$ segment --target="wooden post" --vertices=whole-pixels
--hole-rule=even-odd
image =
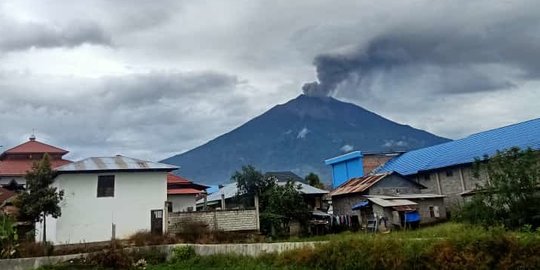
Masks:
[[[163,219],[162,224],[163,228],[162,226],[163,235],[166,235],[168,231],[169,217],[169,213],[168,208],[169,210],[169,204],[172,202],[165,201],[164,204]]]
[[[43,214],[43,228],[42,237],[42,241],[45,246],[46,243],[46,216],[44,212]]]
[[[442,189],[440,181],[439,174],[438,172],[435,172],[437,184],[438,190],[438,192],[441,196],[442,194]]]
[[[466,188],[464,180],[462,168],[460,166],[459,170],[459,174],[461,182],[462,190],[462,192],[465,192],[466,190]]]
[[[254,197],[254,201],[256,213],[256,223],[257,231],[260,231],[260,225],[259,208],[259,199],[258,195],[255,195]]]
[[[221,196],[221,206],[222,210],[225,210],[226,209],[225,200],[225,194],[222,193]]]

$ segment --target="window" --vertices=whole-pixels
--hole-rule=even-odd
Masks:
[[[429,174],[425,174],[424,176],[424,180],[430,180],[430,175]]]
[[[431,219],[432,218],[438,218],[440,217],[439,208],[438,206],[429,206],[429,211]]]
[[[114,197],[114,193],[115,181],[114,175],[99,175],[98,178],[97,193],[97,197]]]
[[[453,175],[453,171],[451,170],[447,170],[446,173],[447,178],[448,177],[452,177]]]

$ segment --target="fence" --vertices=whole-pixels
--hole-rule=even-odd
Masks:
[[[195,212],[182,212],[168,213],[168,231],[172,233],[181,233],[183,226],[194,222],[207,224],[209,230],[231,231],[255,231],[259,230],[258,211],[254,209],[238,209],[236,210],[199,211]]]

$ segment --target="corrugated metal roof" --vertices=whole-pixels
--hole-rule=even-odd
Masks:
[[[145,170],[153,170],[172,171],[178,169],[178,167],[167,164],[148,161],[118,155],[113,157],[92,157],[68,164],[57,168],[56,171],[61,172],[97,171],[107,171],[138,170],[144,171]]]
[[[237,183],[231,183],[224,186],[217,191],[207,196],[207,202],[221,200],[221,194],[225,194],[225,199],[231,198],[237,195],[238,192]],[[326,194],[330,191],[323,190],[301,182],[295,181],[294,186],[300,185],[300,189],[297,190],[301,193],[309,195]],[[277,184],[281,186],[286,184],[286,182],[278,182]],[[201,199],[196,203],[203,203],[205,199]]]
[[[379,205],[383,207],[387,207],[406,206],[417,205],[417,203],[404,199],[389,199],[375,198],[369,197],[371,198],[366,198],[375,204]]]
[[[419,194],[396,194],[391,196],[389,195],[365,195],[365,197],[377,198],[388,199],[398,198],[407,199],[425,199],[438,198],[442,198],[446,197],[445,195],[433,194],[421,193],[417,193]]]
[[[369,175],[357,178],[353,178],[349,180],[328,194],[331,196],[343,195],[346,194],[362,192],[368,189],[373,185],[388,176],[392,174],[391,172]]]
[[[480,158],[486,155],[491,156],[495,154],[497,150],[502,150],[514,147],[540,149],[540,118],[535,119],[471,135],[465,138],[429,147],[408,152],[387,162],[384,166],[377,170],[377,172],[386,172],[395,171],[403,175],[410,175],[419,173],[419,172],[474,162],[475,158]]]

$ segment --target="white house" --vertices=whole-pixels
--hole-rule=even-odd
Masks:
[[[167,177],[167,199],[170,204],[169,207],[169,211],[171,212],[192,211],[196,211],[196,205],[197,197],[201,194],[206,194],[206,190],[208,186],[197,184],[183,177],[169,173]]]
[[[110,240],[113,234],[118,238],[126,238],[138,231],[145,230],[153,230],[162,231],[167,222],[163,222],[163,212],[167,198],[167,173],[177,169],[175,166],[130,158],[122,155],[112,157],[92,157],[56,168],[57,174],[53,185],[64,192],[64,200],[60,203],[62,214],[57,220],[49,216],[46,224],[47,240],[57,244],[105,241]],[[36,224],[36,240],[41,241],[42,224]]]

